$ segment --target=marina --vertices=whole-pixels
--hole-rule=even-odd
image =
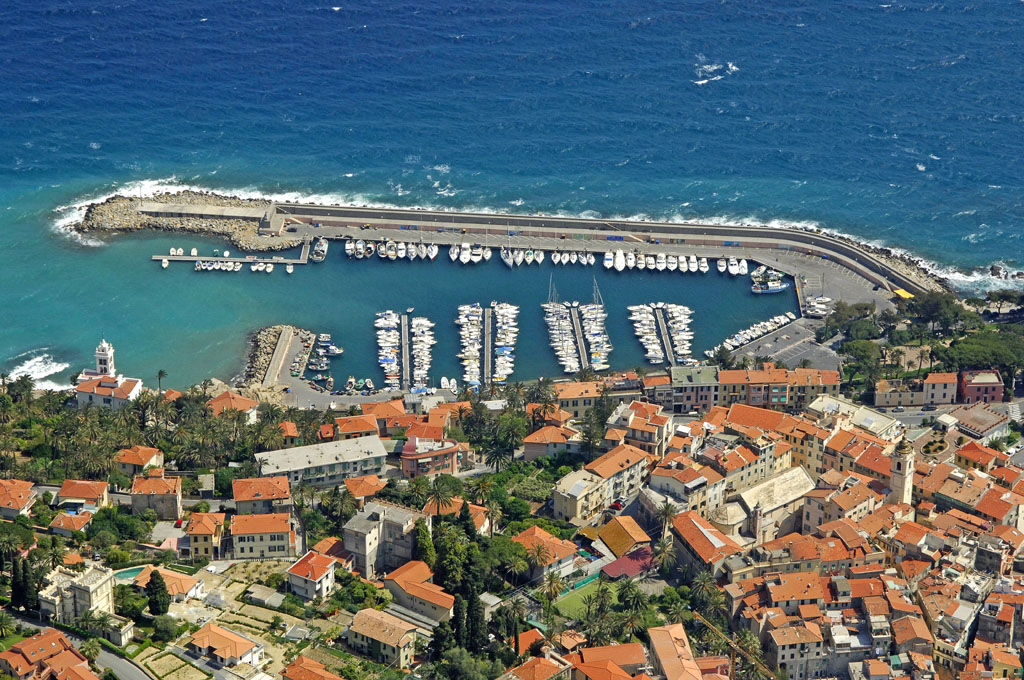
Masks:
[[[518,321],[519,307],[508,303],[492,301],[489,306],[483,307],[478,303],[459,305],[455,322],[460,335],[460,350],[457,356],[463,366],[462,383],[471,388],[505,383],[514,370],[515,350],[518,334]]]
[[[750,326],[727,338],[711,349],[705,350],[704,354],[708,358],[714,357],[715,353],[721,348],[731,351],[756,340],[765,335],[780,329],[797,319],[796,315],[791,312],[787,312]]]
[[[647,361],[652,364],[667,363],[670,367],[683,363],[696,363],[691,357],[691,344],[694,334],[690,327],[692,312],[688,306],[662,302],[653,302],[645,304],[628,306],[629,318],[633,323],[634,333],[644,348]]]

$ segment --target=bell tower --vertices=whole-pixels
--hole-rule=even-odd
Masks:
[[[114,347],[103,338],[95,350],[96,367],[96,371],[99,375],[106,376],[116,376],[116,371],[114,357]]]
[[[913,505],[912,497],[913,491],[913,479],[915,463],[915,451],[905,437],[900,442],[891,458],[891,471],[890,493],[887,503]]]

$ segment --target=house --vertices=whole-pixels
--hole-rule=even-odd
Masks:
[[[598,537],[612,552],[616,557],[620,557],[640,547],[650,546],[651,538],[643,530],[632,516],[626,515],[622,515],[614,517],[598,531]]]
[[[178,572],[145,564],[142,570],[133,580],[133,585],[143,593],[154,572],[158,572],[165,582],[168,593],[174,601],[181,602],[191,599],[203,599],[206,595],[204,583],[201,579]]]
[[[621,437],[614,441],[616,445],[627,444],[654,456],[659,460],[664,457],[670,439],[674,433],[671,418],[663,414],[659,405],[636,401],[626,404],[619,404],[606,421],[609,431],[615,430],[621,432]]]
[[[76,405],[79,409],[90,405],[101,406],[117,410],[134,401],[141,393],[143,383],[141,379],[127,378],[117,373],[114,361],[114,347],[103,338],[95,353],[96,369],[85,369],[76,379],[75,393]]]
[[[1008,434],[1009,430],[1009,417],[982,400],[970,405],[960,406],[945,414],[956,421],[955,426],[961,432],[985,445]]]
[[[451,618],[455,599],[441,587],[432,583],[433,573],[425,562],[412,560],[386,575],[383,580],[385,588],[389,591],[398,605],[432,621],[436,624]]]
[[[148,509],[153,509],[160,520],[176,520],[180,518],[182,507],[182,489],[181,476],[168,477],[164,475],[164,470],[160,468],[150,468],[145,476],[138,476],[134,478],[130,494],[133,514],[138,514]]]
[[[572,414],[559,408],[552,402],[547,404],[533,402],[526,404],[525,410],[527,417],[531,424],[531,428],[536,427],[541,427],[549,425],[559,427],[563,427],[567,425],[572,418]]]
[[[664,676],[666,680],[702,680],[701,670],[694,657],[685,629],[681,623],[675,623],[670,625],[648,628],[648,634],[650,645],[652,666],[657,674]]]
[[[580,525],[584,524],[607,506],[610,501],[607,496],[607,485],[604,479],[586,469],[581,469],[569,473],[558,482],[552,492],[554,517],[558,519]]]
[[[281,671],[281,675],[284,680],[342,680],[341,677],[326,670],[326,666],[306,656],[299,655],[286,667]]]
[[[328,597],[335,587],[335,559],[310,550],[306,554],[287,569],[287,579],[290,591],[305,600],[311,600]]]
[[[120,472],[130,479],[144,472],[147,467],[155,467],[160,468],[164,466],[164,453],[158,449],[150,447],[137,445],[121,450],[115,455],[115,461]]]
[[[605,483],[605,496],[609,501],[619,498],[632,496],[638,493],[653,460],[651,456],[638,448],[628,444],[621,444],[586,465],[584,469],[603,479]]]
[[[75,532],[85,531],[91,522],[93,515],[87,511],[72,514],[64,512],[58,513],[51,522],[49,526],[52,533],[68,538],[72,537]]]
[[[210,399],[207,404],[215,417],[220,417],[227,412],[237,412],[243,415],[246,422],[249,424],[255,423],[258,415],[258,402],[247,398],[235,392],[228,390]]]
[[[498,680],[568,680],[573,665],[557,654],[551,653],[545,656],[531,657],[521,665],[512,668],[498,678]]]
[[[37,498],[32,482],[14,479],[0,480],[0,519],[12,521],[21,515],[28,515]]]
[[[1004,453],[980,444],[976,441],[970,441],[956,451],[955,462],[960,468],[980,470],[990,474],[995,466],[1003,467],[1009,462],[1010,456]]]
[[[531,569],[531,577],[535,579],[552,572],[557,573],[564,578],[572,572],[578,546],[570,541],[557,538],[538,526],[527,528],[511,540],[523,545],[527,552],[528,557],[532,556],[536,558],[537,565]]]
[[[956,400],[958,388],[958,375],[952,372],[944,373],[934,372],[925,377],[923,384],[924,405],[933,405],[952,404]]]
[[[926,655],[931,658],[933,652],[934,642],[931,632],[923,619],[915,616],[905,616],[891,622],[893,638],[897,653],[913,652]]]
[[[65,480],[53,501],[53,505],[59,508],[76,511],[86,510],[93,512],[109,505],[108,482],[77,480]]]
[[[578,432],[574,429],[566,426],[546,425],[529,434],[523,439],[524,457],[526,461],[533,461],[543,457],[554,456],[561,452],[578,452],[582,444],[582,440]]]
[[[88,661],[72,644],[61,631],[51,628],[44,628],[33,636],[15,643],[7,650],[0,654],[0,671],[18,680],[40,679],[45,680],[52,678],[56,680],[99,680],[91,669]]]
[[[335,419],[334,431],[334,437],[339,440],[351,439],[363,436],[380,436],[380,429],[376,419],[373,415],[364,414],[354,416],[340,417]]]
[[[464,449],[461,443],[454,440],[425,438],[413,435],[407,439],[401,451],[400,458],[401,471],[403,478],[410,479],[420,476],[433,476],[439,474],[449,474],[453,475],[458,472]]]
[[[383,475],[387,453],[378,436],[364,436],[349,439],[290,448],[255,454],[263,477],[286,476],[291,484],[297,484],[303,481],[313,486],[336,486],[348,478],[372,474]]]
[[[1002,402],[1004,398],[1004,383],[997,369],[992,369],[987,370],[977,370],[961,371],[958,380],[958,396],[961,403],[972,404],[980,402],[987,403],[995,403]]]
[[[672,521],[673,541],[678,558],[677,562],[680,566],[689,568],[692,575],[706,570],[717,576],[721,572],[726,558],[741,551],[740,546],[732,539],[726,536],[697,513],[693,511],[685,511],[675,516]]]
[[[585,382],[557,382],[553,384],[554,397],[560,409],[572,414],[573,418],[580,419],[585,418],[591,407],[602,394],[603,386],[601,382],[595,381]]]
[[[378,477],[375,473],[358,477],[348,478],[344,480],[345,487],[356,501],[359,508],[363,507],[366,499],[371,498],[387,486],[387,482]]]
[[[279,423],[279,428],[282,434],[283,444],[286,447],[294,447],[300,443],[300,435],[296,423],[289,421],[283,421]]]
[[[284,476],[237,479],[232,482],[233,496],[238,514],[290,513],[292,508],[292,502],[288,478]]]
[[[114,574],[112,570],[99,566],[92,566],[81,572],[76,572],[60,567],[50,572],[45,579],[48,585],[39,592],[40,615],[43,620],[51,620],[62,623],[71,624],[77,621],[85,611],[91,611],[96,614],[103,613],[114,614]]]
[[[422,519],[430,527],[430,517],[424,513],[383,501],[370,501],[343,526],[343,543],[345,551],[352,555],[354,569],[368,579],[374,579],[378,572],[395,569],[411,560],[415,543],[415,522]]]
[[[207,623],[194,634],[185,644],[186,649],[194,652],[200,656],[210,658],[225,666],[233,667],[242,664],[246,664],[259,667],[264,660],[265,653],[263,645],[231,630],[212,623]]]
[[[926,405],[954,404],[957,396],[957,373],[931,373],[923,380],[880,380],[875,383],[874,407],[920,407]]]
[[[412,663],[415,652],[415,626],[386,612],[370,609],[364,609],[357,612],[348,630],[348,645],[357,651],[377,662],[400,669],[408,668]]]
[[[229,528],[232,544],[232,555],[233,559],[275,557],[292,557],[295,553],[295,535],[291,527],[289,513],[274,513],[272,514],[246,515],[234,515]]]
[[[466,502],[460,497],[453,497],[448,503],[442,506],[440,513],[438,513],[435,501],[431,500],[424,507],[422,511],[428,515],[435,516],[439,514],[446,515],[452,514],[458,515],[462,512],[462,507]],[[478,533],[482,535],[488,535],[490,528],[490,521],[487,515],[488,512],[486,507],[469,503],[469,512]]]
[[[221,555],[221,541],[223,536],[226,517],[224,513],[209,513],[193,512],[186,529],[187,547],[182,545],[182,552],[184,557],[219,559]]]

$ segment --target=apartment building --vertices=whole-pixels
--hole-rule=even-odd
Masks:
[[[579,525],[583,524],[600,512],[611,502],[607,497],[605,480],[588,470],[580,469],[565,475],[556,485],[552,492],[554,516],[558,519]]]
[[[345,550],[352,555],[354,569],[368,579],[376,578],[381,573],[396,569],[412,559],[415,537],[415,521],[422,519],[431,527],[431,518],[424,513],[383,501],[370,501],[343,527],[343,542]]]
[[[719,403],[719,369],[715,366],[700,366],[696,367],[676,366],[669,369],[668,380],[644,379],[645,396],[654,403],[658,404],[671,413],[677,414],[695,412],[705,413]]]
[[[296,550],[295,534],[291,527],[290,513],[274,513],[272,514],[244,515],[235,515],[231,521],[229,532],[231,539],[231,553],[233,559],[277,557],[294,557]]]
[[[176,520],[181,517],[182,505],[182,488],[181,477],[175,476],[165,476],[163,468],[150,468],[145,475],[135,477],[130,492],[131,501],[133,514],[139,514],[150,508],[155,511],[158,519],[165,520]]]
[[[317,598],[327,598],[334,589],[335,585],[335,559],[313,551],[309,551],[287,569],[286,573],[290,592],[305,600],[313,600]]]
[[[719,405],[727,406],[736,403],[788,411],[800,411],[821,395],[838,396],[840,381],[838,371],[809,369],[781,370],[770,362],[765,362],[760,369],[719,370],[718,374],[719,386]]]
[[[236,506],[236,513],[242,514],[290,513],[292,508],[292,500],[288,478],[282,475],[269,477],[238,479],[232,481],[233,496]]]
[[[179,549],[183,557],[218,559],[222,556],[221,545],[226,519],[225,513],[210,513],[192,512],[186,531],[187,542]]]
[[[717,576],[722,573],[725,560],[731,555],[741,552],[741,547],[733,540],[725,535],[697,513],[693,511],[684,511],[672,519],[673,544],[677,557],[677,564],[682,568],[688,569],[688,573],[695,574],[706,570]]]
[[[602,395],[603,383],[595,381],[575,382],[553,383],[553,387],[555,399],[559,408],[571,414],[573,418],[580,419],[585,418],[590,409],[598,398]]]
[[[1004,384],[999,372],[995,369],[982,370],[961,371],[958,380],[958,395],[961,402],[968,404],[981,402],[988,403],[998,403],[1003,401],[1004,395]]]
[[[383,475],[387,453],[378,436],[364,436],[345,440],[329,442],[255,454],[263,477],[285,476],[292,485],[303,481],[314,486],[338,486],[344,479],[372,474]]]
[[[655,458],[641,449],[628,444],[621,444],[586,465],[584,469],[603,479],[605,483],[605,495],[609,502],[620,497],[628,497],[638,493]]]
[[[613,445],[628,444],[644,451],[660,459],[664,457],[669,442],[674,432],[670,416],[663,414],[661,406],[638,401],[634,401],[628,404],[619,404],[606,422],[608,429],[605,439]]]
[[[467,450],[461,442],[449,439],[433,439],[424,437],[410,436],[403,446],[400,456],[400,461],[402,476],[406,479],[410,479],[420,476],[435,476],[439,474],[456,474],[459,470],[464,451]]]
[[[77,572],[61,567],[54,570],[46,577],[47,586],[39,592],[40,616],[45,620],[52,620],[60,623],[73,624],[86,612],[114,614],[114,572],[110,569],[99,566],[90,566],[85,571]]]

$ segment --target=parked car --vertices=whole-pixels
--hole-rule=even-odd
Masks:
[[[622,509],[624,505],[618,501],[614,501],[609,507],[613,510],[617,511]]]
[[[921,410],[924,411],[933,411],[937,410],[937,407],[933,405],[924,405],[926,406],[922,406]]]
[[[183,523],[183,520],[181,519],[177,519],[174,525],[176,529],[177,528],[181,528]]]
[[[893,412],[896,413],[902,413],[906,411],[905,407],[899,406],[898,406],[893,408]]]

